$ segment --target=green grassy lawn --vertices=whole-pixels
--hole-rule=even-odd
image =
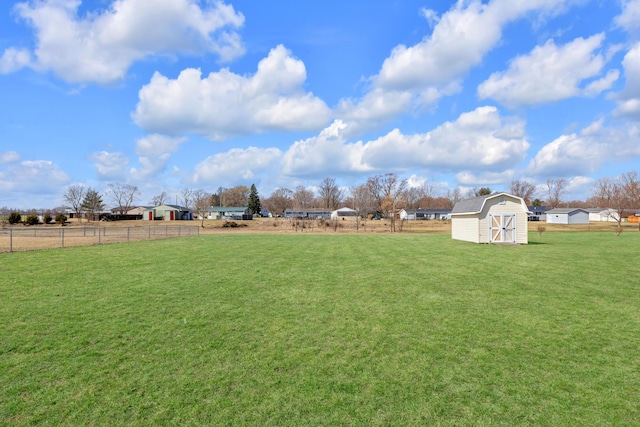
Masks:
[[[640,415],[640,233],[610,233],[533,233],[527,246],[478,245],[450,240],[449,235],[250,235],[210,235],[168,240],[8,254],[0,254],[0,425],[305,425],[637,425]]]

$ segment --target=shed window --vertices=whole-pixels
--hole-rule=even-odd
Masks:
[[[506,202],[505,197],[500,197],[499,200],[499,204],[502,205],[506,204]]]

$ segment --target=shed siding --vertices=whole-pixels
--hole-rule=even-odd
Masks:
[[[479,239],[480,243],[490,243],[490,214],[516,214],[516,243],[524,244],[528,244],[528,234],[527,213],[523,212],[522,205],[513,199],[505,197],[505,202],[501,204],[499,198],[488,200],[480,217],[479,231],[480,235]]]
[[[452,238],[458,240],[471,241],[469,242],[479,243],[478,216],[476,215],[457,215],[452,217]]]
[[[515,242],[521,244],[528,244],[528,212],[521,199],[504,193],[495,196],[491,196],[484,200],[480,211],[473,211],[474,205],[482,202],[477,199],[470,199],[466,202],[462,202],[462,206],[454,207],[454,213],[451,218],[452,222],[452,238],[477,243],[491,243],[490,222],[491,214],[515,215]],[[469,209],[468,213],[461,209]],[[476,209],[480,209],[478,205]]]

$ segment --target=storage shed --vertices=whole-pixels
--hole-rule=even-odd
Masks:
[[[528,244],[528,229],[527,218],[530,213],[523,199],[519,197],[505,193],[499,193],[462,200],[455,205],[451,213],[452,238],[477,243],[507,243]]]
[[[589,224],[589,213],[587,210],[579,208],[554,208],[546,212],[546,217],[547,223],[560,224]]]

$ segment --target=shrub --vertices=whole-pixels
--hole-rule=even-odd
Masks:
[[[50,213],[46,213],[43,219],[45,224],[50,224],[53,220],[53,218]]]
[[[34,214],[31,214],[27,216],[24,222],[25,225],[37,225],[39,224],[39,220],[38,216]]]
[[[20,213],[16,212],[12,212],[9,216],[8,220],[10,224],[16,224],[21,222],[21,217]]]
[[[542,234],[546,231],[546,227],[542,225],[538,225],[537,230],[540,236],[542,236]]]
[[[67,217],[63,214],[62,213],[58,213],[55,217],[55,222],[60,225],[65,225],[63,224],[67,221]]]

